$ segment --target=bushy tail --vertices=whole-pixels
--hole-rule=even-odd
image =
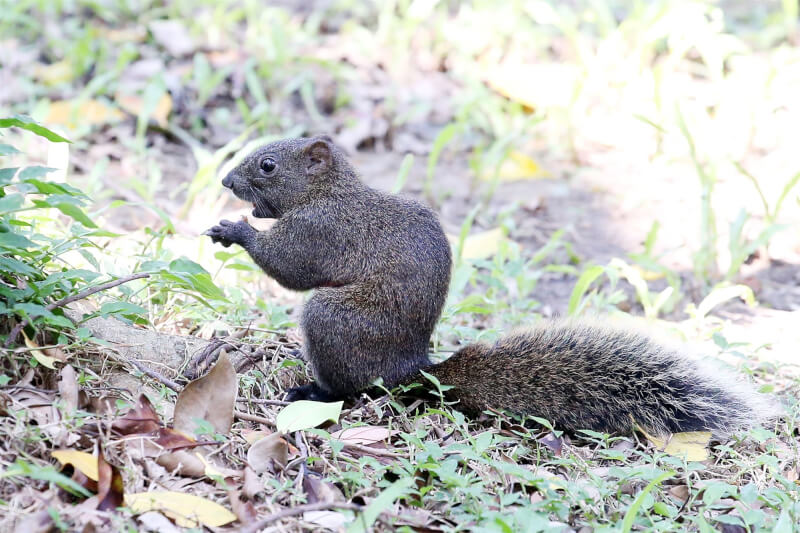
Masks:
[[[761,423],[777,415],[777,407],[770,398],[760,394],[731,374],[704,362],[694,360],[643,335],[574,321],[547,321],[529,329],[519,331],[501,339],[495,345],[475,344],[465,347],[444,362],[424,369],[444,384],[454,386],[446,394],[448,399],[457,400],[459,408],[473,412],[494,408],[546,418],[560,428],[569,430],[588,429],[612,433],[628,433],[635,423],[653,435],[706,430],[722,435]]]

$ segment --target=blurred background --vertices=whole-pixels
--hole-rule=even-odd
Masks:
[[[70,266],[93,263],[98,271],[117,274],[165,267],[183,256],[214,279],[198,299],[156,279],[145,293],[132,293],[150,324],[166,331],[210,333],[222,324],[253,320],[270,329],[291,326],[299,295],[283,291],[259,272],[239,249],[220,249],[200,234],[219,220],[250,212],[218,184],[226,169],[254,147],[277,138],[327,133],[350,154],[367,184],[420,198],[438,210],[459,258],[439,341],[483,337],[542,316],[597,312],[686,321],[725,349],[724,326],[755,344],[797,346],[800,302],[800,159],[797,130],[800,119],[800,38],[797,1],[463,1],[411,0],[367,1],[83,1],[1,0],[0,9],[0,115],[27,114],[73,141],[55,144],[29,136],[6,135],[20,151],[13,164],[31,162],[55,168],[53,176],[83,190],[91,199],[86,211],[110,236],[99,236],[90,260],[77,252]],[[38,220],[42,233],[65,231],[71,220]]]

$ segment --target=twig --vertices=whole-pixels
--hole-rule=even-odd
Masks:
[[[133,359],[114,359],[120,362],[127,362],[134,366],[138,370],[144,374],[156,380],[176,392],[179,392],[184,388],[177,383],[164,376]]]
[[[285,406],[290,405],[291,402],[284,401],[280,400],[274,400],[254,398],[237,398],[237,402],[243,402],[256,404],[260,404],[272,406]]]
[[[339,509],[357,511],[361,510],[363,506],[348,502],[317,502],[315,503],[298,505],[272,514],[254,523],[245,526],[240,529],[240,533],[253,533],[260,531],[273,522],[292,516],[300,515],[306,512],[335,509]]]
[[[98,292],[109,289],[136,279],[145,278],[149,277],[150,273],[137,273],[89,288],[77,294],[69,296],[48,305],[44,308],[48,311],[65,306],[71,303],[88,297]],[[22,329],[28,325],[30,319],[24,319],[16,325],[9,334],[4,344],[4,348],[8,348],[16,339]]]
[[[344,442],[344,449],[350,449],[357,450],[362,452],[380,456],[395,458],[399,458],[407,456],[405,454],[400,454],[386,450],[371,447],[348,442]]]
[[[242,412],[234,409],[234,416],[239,419],[263,424],[272,427],[276,427],[275,422],[265,417],[260,416]]]
[[[299,483],[302,488],[302,484],[307,474],[308,449],[303,442],[301,431],[296,431],[294,435],[295,444],[300,452],[300,455],[303,460],[301,463],[295,483]]]

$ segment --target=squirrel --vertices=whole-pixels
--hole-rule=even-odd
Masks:
[[[216,243],[241,245],[263,271],[289,290],[314,291],[302,310],[303,356],[311,365],[316,381],[288,390],[287,400],[333,401],[352,397],[381,377],[388,387],[425,381],[421,370],[435,377],[445,387],[444,398],[466,413],[478,413],[490,407],[545,418],[558,427],[571,431],[586,429],[611,433],[629,433],[635,424],[652,434],[707,430],[722,435],[766,421],[774,416],[772,401],[736,379],[639,334],[579,321],[545,320],[531,328],[514,332],[493,344],[479,343],[465,346],[439,365],[430,362],[428,344],[447,297],[452,260],[450,246],[435,212],[414,200],[372,189],[363,183],[343,151],[327,136],[276,141],[253,151],[221,181],[237,197],[253,204],[253,217],[277,219],[269,231],[257,231],[245,219],[235,222],[223,220],[205,233]]]

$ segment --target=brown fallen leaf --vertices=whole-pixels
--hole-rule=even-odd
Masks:
[[[45,123],[59,125],[74,128],[79,124],[84,125],[98,125],[121,121],[126,116],[121,111],[104,102],[98,100],[88,99],[89,100],[69,101],[64,100],[51,102],[48,111]]]
[[[347,443],[354,444],[369,445],[378,442],[384,441],[390,437],[392,433],[389,429],[379,426],[359,426],[340,430],[333,433],[330,437]]]
[[[168,19],[166,20],[155,20],[149,23],[148,27],[155,41],[165,49],[172,57],[179,57],[190,54],[196,49],[196,45],[190,34],[188,29],[183,21],[176,19]]]
[[[18,522],[14,528],[13,533],[49,533],[56,530],[55,524],[53,518],[48,509],[44,509],[33,514],[28,515]]]
[[[176,526],[164,515],[155,511],[150,511],[140,514],[137,518],[138,522],[143,526],[142,531],[156,533],[180,533],[181,530]]]
[[[60,362],[65,362],[72,357],[72,353],[65,352],[61,346],[50,346],[41,350],[46,355]]]
[[[255,522],[258,518],[258,514],[251,500],[245,501],[241,499],[242,493],[240,490],[228,490],[228,496],[232,510],[242,524],[247,524]]]
[[[200,458],[192,452],[184,450],[178,450],[173,452],[168,452],[157,455],[155,459],[157,464],[164,467],[169,471],[183,476],[196,477],[205,477],[206,466]]]
[[[688,501],[690,493],[688,486],[684,485],[677,485],[670,488],[669,491],[672,496],[681,501],[684,502]]]
[[[541,443],[553,451],[556,456],[561,456],[562,448],[564,443],[562,438],[555,436],[552,432],[537,440]]]
[[[308,511],[303,514],[303,521],[311,523],[327,530],[337,531],[342,530],[344,525],[350,520],[347,516],[340,512],[328,510],[323,510],[321,511]]]
[[[263,430],[257,430],[243,429],[242,432],[242,436],[247,444],[252,445],[257,441],[271,434],[271,431]]]
[[[253,500],[257,495],[265,490],[263,482],[258,474],[249,466],[244,468],[243,473],[242,491],[249,500]]]
[[[223,349],[215,365],[206,375],[191,382],[179,393],[174,410],[173,428],[196,436],[197,419],[208,421],[216,432],[222,434],[228,434],[233,422],[233,414],[238,388],[238,380],[233,366],[227,353]]]
[[[67,364],[60,371],[60,378],[58,384],[59,394],[64,401],[69,411],[73,411],[77,410],[79,403],[79,390],[76,373],[72,366]]]
[[[143,113],[145,106],[145,101],[141,96],[116,92],[114,99],[120,108],[136,117]],[[159,98],[149,117],[164,129],[168,126],[168,118],[173,106],[173,102],[171,96],[165,92]]]
[[[271,469],[273,461],[282,468],[288,463],[288,444],[281,434],[276,432],[269,435],[255,442],[250,448],[247,453],[247,460],[250,467],[257,473],[261,473]]]
[[[159,428],[157,432],[157,438],[153,441],[159,446],[168,450],[175,450],[191,448],[208,444],[207,442],[199,442],[190,436],[178,430],[170,428]]]
[[[122,479],[119,470],[114,466],[108,463],[104,457],[102,446],[99,446],[97,460],[98,482],[98,491],[97,495],[99,502],[96,508],[101,511],[113,510],[123,505],[124,501],[124,488]]]
[[[322,480],[312,475],[303,476],[302,486],[307,496],[307,503],[345,501],[344,495],[340,489],[333,484]]]
[[[124,415],[113,422],[112,428],[123,435],[142,434],[148,434],[157,431],[161,426],[161,422],[154,408],[148,398],[142,393],[138,399],[137,403]]]

